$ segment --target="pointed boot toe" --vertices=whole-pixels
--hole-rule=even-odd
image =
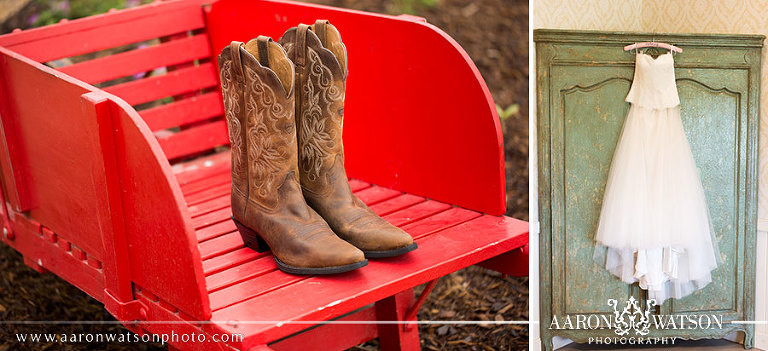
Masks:
[[[340,237],[362,250],[366,258],[382,258],[398,256],[417,249],[418,245],[413,240],[411,235],[396,227],[372,213],[367,213],[366,208],[357,207],[353,207],[351,213],[358,213],[358,218],[368,219],[366,224],[351,222],[346,225],[341,225],[336,231],[340,233]]]
[[[311,233],[302,245],[293,248],[301,253],[288,253],[282,252],[280,255],[276,254],[275,259],[276,263],[281,270],[294,274],[331,274],[347,272],[353,270],[366,266],[368,262],[363,252],[347,242],[336,237],[317,235],[322,233]]]
[[[374,234],[382,244],[371,248],[360,248],[364,253],[366,258],[382,258],[398,256],[417,249],[418,245],[413,240],[412,236],[397,228],[393,227],[392,229],[386,229],[380,230]]]

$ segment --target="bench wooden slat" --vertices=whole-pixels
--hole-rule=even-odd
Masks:
[[[227,220],[231,217],[231,211],[230,207],[219,209],[206,214],[196,217],[192,217],[192,223],[193,227],[197,230],[204,227]]]
[[[395,197],[401,194],[401,192],[388,188],[376,186],[373,186],[356,192],[355,193],[361,201],[369,205],[375,204],[382,201]]]
[[[218,186],[223,184],[227,184],[231,185],[231,176],[228,174],[222,174],[214,177],[217,179],[212,179],[206,182],[197,182],[191,183],[186,186],[181,187],[183,194],[184,192],[185,200],[193,195],[206,190],[211,187]],[[230,194],[221,194],[221,196],[225,196]]]
[[[222,120],[184,130],[166,137],[158,138],[160,145],[168,159],[173,159],[203,151],[209,150],[215,147],[229,144],[226,123]]]
[[[194,217],[198,217],[209,213],[215,211],[225,208],[230,207],[231,203],[231,197],[228,193],[227,195],[218,197],[199,204],[193,205],[189,207],[190,214]]]
[[[199,242],[203,242],[210,239],[235,231],[236,227],[233,221],[225,221],[218,223],[214,224],[196,231],[196,235]]]
[[[100,83],[138,73],[146,72],[156,68],[180,64],[203,58],[210,58],[211,54],[209,47],[207,35],[201,34],[170,41],[153,46],[124,52],[77,63],[59,68],[60,71],[90,84]]]
[[[275,266],[266,266],[258,259],[252,260],[218,273],[206,277],[206,285],[209,292],[210,293],[243,281],[256,277],[273,270]]]
[[[203,261],[203,270],[206,276],[217,273],[230,268],[255,259],[261,256],[271,255],[272,254],[267,252],[263,253],[259,253],[256,251],[249,248],[242,248],[226,254],[208,259]]]
[[[207,182],[222,176],[230,177],[231,172],[230,155],[229,149],[211,155],[177,163],[172,166],[172,170],[182,189],[184,189],[194,183]]]
[[[155,131],[184,125],[204,120],[223,115],[224,111],[219,92],[211,92],[196,96],[191,97],[141,111],[140,114],[148,125],[151,130]]]
[[[211,297],[211,307],[215,306],[219,309],[246,300],[249,296],[254,297],[269,291],[275,290],[276,287],[299,281],[307,278],[309,276],[300,276],[288,274],[278,270],[273,257],[270,255],[261,257],[210,276],[206,278],[206,284],[210,278],[215,285],[211,286],[207,286],[209,290],[209,297]],[[230,284],[229,280],[238,280],[237,277],[249,277]],[[282,275],[293,276],[294,280],[287,277],[280,277]]]
[[[454,207],[447,210],[411,223],[401,226],[401,229],[409,233],[419,233],[423,236],[432,234],[441,230],[444,230],[450,227],[482,216],[481,213],[458,207]]]
[[[354,310],[398,292],[484,260],[523,245],[527,242],[528,224],[511,218],[484,215],[418,240],[419,249],[396,259],[372,261],[369,266],[355,271],[329,277],[315,276],[213,312],[212,320],[233,321],[275,320],[286,321],[300,321],[325,320]],[[224,324],[216,324],[217,330],[242,333],[246,336],[245,346],[277,339],[291,334],[305,328],[306,326],[286,323],[278,327],[273,324],[238,324],[237,328]]]
[[[224,289],[209,293],[209,297],[212,310],[219,309],[234,305],[247,299],[281,289],[292,284],[308,279],[310,276],[303,276],[287,274],[277,269],[273,257],[263,257],[256,260],[255,264],[260,265],[269,271],[251,280],[247,281],[247,284],[239,284],[228,287]]]
[[[185,198],[190,195],[209,188],[209,187],[218,185],[223,184],[231,184],[231,173],[228,171],[222,171],[216,173],[205,179],[198,180],[187,183],[180,186]]]
[[[218,84],[216,77],[217,73],[214,65],[210,62],[199,65],[175,70],[162,75],[149,77],[112,86],[105,88],[104,90],[121,98],[132,105],[136,105],[156,100],[163,98],[187,93],[214,86]]]
[[[205,202],[214,200],[217,198],[225,197],[229,197],[231,189],[231,183],[224,183],[220,184],[211,186],[207,189],[185,197],[187,205],[191,207]]]
[[[406,209],[389,214],[382,217],[394,225],[401,226],[430,216],[444,211],[451,208],[451,205],[431,200],[427,200],[427,201],[417,204]]]
[[[357,179],[350,179],[349,181],[350,187],[353,192],[357,192],[358,191],[369,187],[372,186],[371,184]]]
[[[201,7],[188,6],[174,11],[105,24],[97,27],[85,28],[78,31],[64,33],[32,41],[27,41],[9,45],[10,49],[38,62],[45,62],[66,57],[70,57],[161,37],[180,33],[201,28],[205,25]]]
[[[369,206],[373,212],[380,216],[384,216],[401,209],[407,207],[426,201],[426,199],[422,197],[410,194],[402,194],[394,198]]]
[[[200,255],[203,260],[230,252],[245,246],[239,233],[235,231],[218,237],[199,244]]]

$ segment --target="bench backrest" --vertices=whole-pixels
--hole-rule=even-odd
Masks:
[[[467,53],[449,36],[438,28],[414,16],[389,16],[291,1],[269,0],[256,1],[218,0],[206,12],[206,22],[214,54],[233,40],[246,41],[258,35],[270,35],[276,40],[289,28],[301,23],[314,23],[316,19],[329,19],[340,31],[348,52],[349,64],[344,116],[345,165],[349,176],[380,185],[495,215],[504,214],[506,205],[502,134],[494,103],[483,79]]]
[[[148,6],[90,17],[84,21],[78,21],[17,33],[0,41],[0,45],[38,62],[47,63],[62,72],[120,97],[135,108],[156,136],[166,156],[172,163],[228,144],[226,126],[222,119],[223,110],[218,87],[218,75],[210,48],[201,6],[203,1],[175,1],[176,4],[154,3]]]

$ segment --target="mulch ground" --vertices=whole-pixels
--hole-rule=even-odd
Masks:
[[[483,76],[497,104],[504,108],[517,103],[519,111],[502,121],[505,141],[508,215],[528,220],[528,2],[523,0],[312,0],[318,3],[383,13],[409,12],[423,17],[449,34],[468,52]],[[0,321],[46,320],[114,320],[100,303],[65,281],[52,274],[41,275],[25,266],[21,256],[6,245],[0,244]],[[441,278],[419,314],[419,320],[444,320],[511,321],[528,319],[528,277],[504,277],[496,272],[476,267],[471,267]],[[524,325],[473,324],[469,325],[423,325],[419,328],[423,350],[526,350],[528,346],[528,328]],[[23,325],[0,325],[0,350],[164,350],[164,346],[153,344],[19,344],[15,342],[15,333],[125,333],[125,329],[117,325],[74,325],[57,326]],[[376,340],[357,346],[351,350],[378,350]],[[24,23],[23,12],[17,22]]]

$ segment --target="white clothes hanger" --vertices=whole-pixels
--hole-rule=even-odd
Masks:
[[[680,48],[671,44],[657,42],[655,32],[652,41],[647,41],[639,43],[630,44],[624,47],[624,51],[636,50],[635,51],[637,54],[637,49],[648,48],[659,48],[666,49],[673,53],[680,53],[684,50]]]
[[[653,47],[657,47],[669,50],[669,51],[678,53],[682,53],[683,51],[682,49],[673,45],[659,42],[652,41],[650,42],[641,42],[628,45],[624,47],[624,51],[636,50],[636,49]]]
[[[652,41],[648,42],[641,42],[628,45],[624,47],[624,51],[636,50],[635,51],[637,54],[637,50],[641,48],[657,47],[662,48],[668,50],[672,53],[682,53],[683,50],[680,48],[670,44],[658,42],[656,42],[655,37],[655,30],[652,37]]]

